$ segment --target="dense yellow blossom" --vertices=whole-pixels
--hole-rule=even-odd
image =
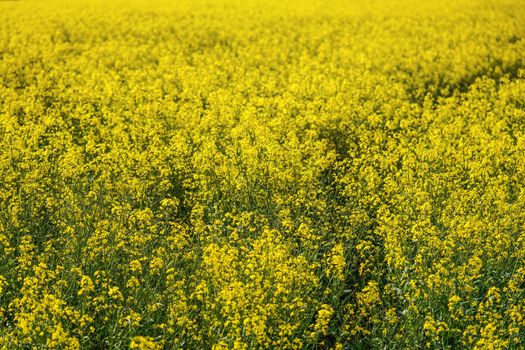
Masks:
[[[525,2],[521,0],[176,0],[48,0],[44,1],[0,1],[0,349],[481,349],[525,349]]]

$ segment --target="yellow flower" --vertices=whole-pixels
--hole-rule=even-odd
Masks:
[[[77,293],[78,295],[82,295],[86,293],[93,292],[94,290],[94,285],[90,277],[88,276],[82,276],[81,279],[80,283],[80,287],[81,287]]]
[[[156,274],[160,272],[164,265],[164,261],[160,258],[158,257],[154,257],[150,262],[149,266],[152,274]]]
[[[129,267],[131,272],[141,273],[142,271],[142,266],[140,261],[138,260],[133,260],[132,262],[131,260]]]
[[[162,349],[161,345],[156,343],[153,338],[149,337],[140,336],[136,336],[131,339],[130,345],[130,349],[145,350],[158,350]]]
[[[334,312],[333,308],[329,305],[323,303],[317,313],[317,318],[314,327],[315,332],[322,335],[327,335],[328,333],[329,326],[332,316]]]
[[[329,260],[329,275],[332,275],[340,281],[344,281],[345,277],[344,273],[346,264],[344,253],[344,246],[340,243],[335,245],[332,249],[330,253]]]

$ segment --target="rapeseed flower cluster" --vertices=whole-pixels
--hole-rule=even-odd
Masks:
[[[0,349],[370,349],[414,349],[419,348],[522,349],[525,345],[525,2],[517,0],[344,0],[328,2],[320,0],[154,0],[148,1],[54,0],[42,2],[0,1]]]

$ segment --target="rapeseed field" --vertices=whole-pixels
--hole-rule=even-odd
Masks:
[[[525,2],[521,0],[132,0],[0,1],[0,349],[525,349]]]

